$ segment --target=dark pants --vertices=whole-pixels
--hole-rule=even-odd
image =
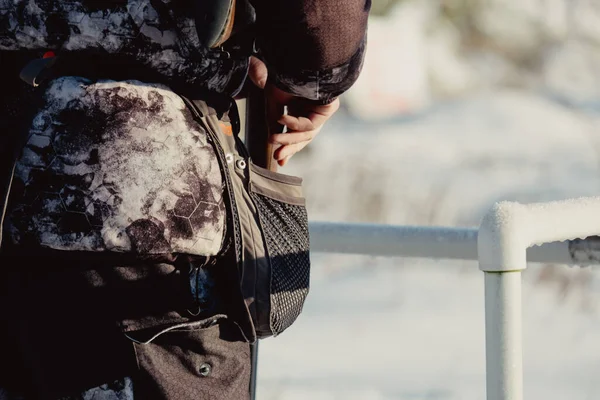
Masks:
[[[218,264],[205,274],[212,278],[210,301],[198,304],[190,295],[189,260],[180,265],[176,259],[165,262],[150,262],[110,259],[101,255],[82,257],[72,253],[48,252],[27,255],[3,252],[0,267],[0,386],[16,393],[24,393],[27,399],[54,399],[75,397],[86,390],[130,378],[136,399],[218,399],[245,400],[249,398],[250,361],[249,345],[235,320],[227,301],[227,279],[222,277],[226,267]]]

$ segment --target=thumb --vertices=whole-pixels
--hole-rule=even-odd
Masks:
[[[268,71],[266,66],[261,60],[254,56],[251,56],[249,66],[249,70],[248,75],[254,84],[261,89],[265,89],[264,88],[266,84],[268,75]]]
[[[269,134],[282,133],[284,128],[279,122],[278,122],[285,112],[285,107],[287,102],[285,98],[281,98],[282,96],[277,95],[280,90],[270,84],[266,86],[265,93],[265,109]]]

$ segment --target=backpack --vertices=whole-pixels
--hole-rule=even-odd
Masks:
[[[112,0],[99,7],[95,1],[14,1],[0,10],[0,51],[32,55],[21,71],[21,79],[34,87],[31,118],[27,120],[26,136],[12,171],[2,208],[5,237],[0,239],[21,245],[90,253],[112,252],[133,254],[146,259],[169,260],[175,254],[189,254],[219,263],[227,251],[235,252],[239,286],[253,328],[245,335],[251,340],[280,334],[298,318],[308,293],[310,268],[308,225],[301,179],[255,166],[239,136],[239,116],[231,97],[218,94],[235,92],[241,83],[235,78],[246,66],[235,66],[235,59],[249,56],[241,50],[244,38],[233,38],[237,16],[246,22],[254,18],[243,2],[199,2],[190,10],[192,2],[148,0]],[[216,80],[214,65],[230,73]],[[140,67],[133,70],[126,68],[132,60]],[[141,84],[136,78],[148,82],[165,82],[160,84]],[[147,138],[139,132],[153,132]],[[213,21],[198,28],[201,22]]]

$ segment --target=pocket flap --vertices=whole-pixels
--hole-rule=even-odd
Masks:
[[[275,172],[250,164],[250,190],[275,200],[291,204],[305,206],[305,201],[302,190],[302,178],[283,174]]]

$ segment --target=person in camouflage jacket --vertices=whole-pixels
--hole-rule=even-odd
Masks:
[[[226,267],[208,262],[222,247],[227,216],[223,204],[223,183],[213,151],[179,95],[204,99],[225,122],[235,119],[231,112],[232,98],[244,95],[246,85],[253,84],[265,90],[270,120],[287,126],[289,132],[272,136],[271,141],[279,146],[273,157],[282,165],[309,143],[339,106],[339,98],[358,78],[365,55],[369,0],[266,0],[236,1],[234,27],[230,39],[216,48],[206,48],[199,40],[196,27],[203,22],[192,2],[181,0],[114,0],[108,1],[0,0],[0,60],[4,75],[0,111],[4,127],[0,149],[1,192],[10,193],[0,255],[0,399],[247,399],[249,395],[251,330],[234,263]],[[60,59],[44,86],[32,87],[18,78],[26,63],[43,55]],[[282,116],[282,107],[303,104]],[[8,184],[15,157],[15,178]]]

